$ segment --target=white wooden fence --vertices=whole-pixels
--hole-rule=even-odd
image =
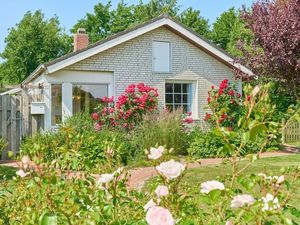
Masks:
[[[2,153],[1,159],[7,159],[7,152],[12,151],[15,155],[19,152],[20,146],[22,139],[26,136],[30,136],[35,133],[41,128],[44,127],[42,123],[43,119],[41,115],[30,115],[30,105],[32,101],[36,101],[36,96],[29,95],[24,91],[22,91],[16,95],[10,95],[8,94],[4,95],[0,95],[0,135],[7,143],[6,147]]]
[[[287,143],[293,143],[300,142],[300,122],[296,119],[292,119],[286,122],[284,119],[282,122],[282,128],[283,126],[282,133],[282,141],[284,144]]]

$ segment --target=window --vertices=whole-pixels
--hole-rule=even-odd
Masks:
[[[53,126],[61,122],[62,120],[62,85],[60,84],[52,84],[51,87],[51,123]]]
[[[167,72],[171,72],[171,65],[170,48],[170,44],[169,42],[155,41],[153,43],[153,72],[160,72],[162,73]]]
[[[189,112],[191,109],[191,84],[185,83],[166,83],[165,86],[165,99],[166,107],[171,111],[172,111],[180,107],[182,107],[184,111],[185,112]]]
[[[103,97],[108,95],[108,85],[102,84],[89,85],[85,84],[74,84],[73,87],[73,113],[76,113],[85,111],[92,112],[95,108],[99,102],[99,98],[103,98]]]

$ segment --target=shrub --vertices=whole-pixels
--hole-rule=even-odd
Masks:
[[[237,127],[238,119],[243,110],[241,103],[241,94],[237,91],[236,86],[231,83],[226,79],[221,82],[221,83],[218,89],[213,86],[212,85],[212,89],[208,92],[208,96],[207,100],[208,104],[210,110],[213,110],[213,114],[207,113],[204,119],[209,122],[213,125],[220,124],[220,126],[226,127],[229,129],[233,129]]]
[[[224,155],[222,155],[222,151],[224,144],[224,143],[221,138],[217,137],[216,135],[211,132],[206,132],[202,131],[198,128],[196,128],[190,133],[189,138],[189,146],[187,150],[188,153],[191,157],[196,159],[207,158],[224,157]]]
[[[21,155],[28,155],[37,161],[49,163],[53,161],[59,168],[66,170],[87,170],[103,168],[111,166],[116,166],[122,164],[126,164],[133,158],[135,153],[133,148],[127,138],[121,133],[117,131],[103,130],[100,132],[95,132],[93,128],[93,123],[90,118],[85,115],[77,115],[69,119],[66,123],[60,126],[56,132],[39,133],[31,138],[26,139],[24,143],[21,146]]]
[[[136,128],[132,134],[133,142],[136,144],[137,148],[141,150],[148,149],[153,146],[162,145],[169,149],[174,148],[175,153],[182,154],[186,154],[187,142],[187,134],[184,129],[183,123],[184,123],[182,110],[179,109],[173,112],[163,111],[158,114],[148,114],[144,116],[142,121],[140,125]]]
[[[147,113],[153,112],[157,110],[157,100],[158,94],[157,89],[148,86],[143,83],[136,84],[138,85],[133,84],[129,85],[126,89],[124,93],[119,96],[115,104],[113,104],[114,99],[112,98],[104,97],[101,102],[97,108],[95,113],[92,114],[92,118],[94,119],[95,123],[95,129],[98,130],[102,129],[104,127],[122,127],[128,130],[133,129],[141,120],[143,116]]]
[[[0,156],[1,158],[1,154],[5,147],[6,147],[7,143],[4,139],[0,137]]]

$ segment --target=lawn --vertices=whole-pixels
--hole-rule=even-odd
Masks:
[[[9,167],[3,166],[0,165],[0,182],[6,179],[12,179],[12,177],[16,175],[16,168]]]
[[[252,166],[245,171],[245,174],[251,174],[264,173],[268,172],[269,175],[281,175],[280,171],[283,167],[296,166],[300,166],[300,154],[296,154],[296,155],[268,158],[261,159],[254,162]],[[184,180],[191,188],[191,190],[196,192],[195,194],[199,193],[200,188],[200,184],[205,181],[211,180],[223,175],[230,171],[230,165],[218,165],[216,166],[208,166],[192,169],[188,171],[184,179]],[[296,193],[293,193],[293,196],[298,196],[289,203],[300,210],[300,189],[296,189]],[[300,223],[299,219],[293,218],[299,223]],[[245,164],[245,162],[241,162],[241,164]],[[300,185],[300,183],[297,184]]]
[[[296,142],[294,143],[290,143],[290,145],[297,147],[299,147],[300,149],[300,142]]]

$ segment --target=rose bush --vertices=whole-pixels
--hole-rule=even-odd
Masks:
[[[138,85],[132,84],[125,89],[125,93],[120,95],[115,103],[113,96],[109,98],[107,97],[100,99],[100,103],[96,110],[92,115],[92,117],[95,122],[95,129],[98,131],[104,127],[119,127],[129,130],[133,129],[137,124],[141,122],[143,115],[157,111],[157,100],[158,94],[157,89],[146,85],[143,83],[136,84]]]

